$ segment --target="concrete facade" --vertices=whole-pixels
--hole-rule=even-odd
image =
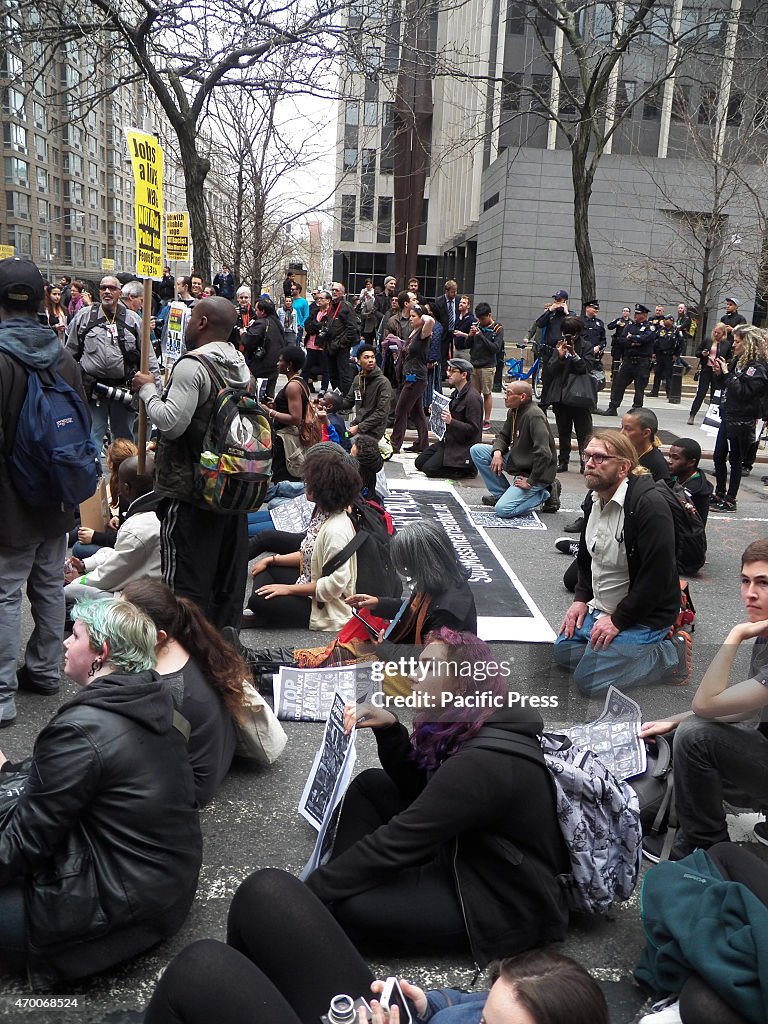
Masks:
[[[575,252],[570,153],[560,150],[508,150],[486,170],[483,178],[482,201],[495,200],[493,205],[479,216],[475,294],[488,300],[507,329],[508,337],[523,337],[553,292],[562,287],[570,293],[569,307],[579,311],[582,301],[593,296],[581,296],[578,260]],[[590,229],[602,317],[608,321],[619,315],[623,306],[641,302],[652,307],[658,302],[673,307],[684,299],[677,283],[643,271],[643,254],[668,252],[679,242],[679,235],[669,217],[674,216],[669,197],[674,195],[680,207],[706,209],[706,178],[689,162],[673,159],[642,162],[628,155],[608,155],[600,162],[590,206]],[[732,257],[727,252],[714,287],[719,300],[734,292],[747,319],[751,317],[757,278],[757,264],[742,265],[741,250],[734,245]],[[725,207],[725,237],[740,237],[742,247],[757,237],[760,225],[750,208],[733,204]],[[686,251],[680,251],[680,264],[686,262]]]

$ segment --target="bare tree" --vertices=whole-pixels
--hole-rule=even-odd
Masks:
[[[210,157],[201,146],[200,126],[216,91],[226,86],[267,93],[286,65],[285,51],[290,51],[292,79],[284,85],[289,92],[330,89],[328,77],[343,40],[342,0],[319,0],[311,6],[282,4],[279,0],[194,0],[182,5],[173,0],[150,0],[118,5],[111,0],[88,0],[87,9],[58,0],[43,6],[35,0],[17,0],[13,35],[35,50],[36,60],[32,70],[45,64],[63,43],[82,43],[95,57],[90,76],[81,78],[77,89],[59,98],[64,105],[107,95],[127,81],[144,80],[173,128],[185,174],[185,190],[197,270],[210,277],[210,250],[203,188],[211,168]]]
[[[256,290],[272,281],[296,248],[296,231],[308,214],[324,210],[332,199],[335,185],[325,192],[321,189],[307,189],[309,170],[327,148],[327,140],[315,124],[301,118],[293,97],[288,96],[286,83],[290,76],[290,68],[285,66],[282,76],[258,93],[224,88],[210,107],[205,125],[210,134],[211,181],[215,182],[216,207],[224,209],[218,215],[209,210],[212,249],[219,259],[229,263],[237,280],[248,279]]]
[[[703,11],[694,26],[682,18],[682,2],[661,5],[652,0],[606,2],[563,0],[529,0],[527,16],[539,45],[530,66],[548,69],[548,75],[534,74],[529,84],[523,81],[505,82],[501,108],[507,107],[506,124],[533,111],[547,124],[548,145],[555,146],[560,136],[570,151],[574,203],[573,216],[575,246],[579,264],[582,297],[597,294],[590,228],[590,204],[596,171],[604,155],[610,152],[618,130],[648,98],[663,94],[665,106],[671,103],[671,91],[665,86],[692,57],[699,65],[707,63],[706,37],[709,24],[728,27],[729,11]],[[623,61],[643,61],[642,83],[631,98],[618,95],[619,74]],[[732,52],[717,55],[718,66],[734,57]]]
[[[678,137],[683,140],[678,156],[661,163],[637,158],[660,197],[659,231],[654,234],[654,251],[629,253],[624,265],[629,278],[645,284],[659,296],[673,295],[698,311],[697,338],[706,332],[708,319],[716,309],[721,287],[730,292],[753,291],[765,265],[765,236],[768,223],[768,168],[765,154],[768,141],[768,113],[762,88],[766,67],[750,65],[748,82],[740,74],[733,80],[730,103],[723,107],[707,101],[706,93],[697,109],[689,106],[687,84],[682,82],[675,101],[674,118],[679,128]],[[723,124],[730,129],[724,136]]]

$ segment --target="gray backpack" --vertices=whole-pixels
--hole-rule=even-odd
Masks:
[[[616,779],[592,750],[571,743],[567,736],[545,733],[538,739],[485,725],[465,746],[510,753],[544,765],[549,769],[555,792],[557,817],[570,858],[571,872],[559,878],[570,910],[579,913],[604,914],[618,901],[625,901],[631,897],[637,883],[642,853],[642,833],[637,795],[629,785]]]

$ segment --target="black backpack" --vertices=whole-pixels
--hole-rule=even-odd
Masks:
[[[705,527],[688,493],[682,485],[661,480],[655,483],[657,492],[662,495],[670,508],[674,522],[676,558],[678,572],[684,575],[696,574],[706,561],[706,538]]]
[[[399,598],[402,594],[402,582],[395,569],[391,558],[389,541],[394,529],[388,514],[377,502],[355,499],[349,514],[355,529],[355,536],[347,545],[324,565],[323,576],[331,575],[353,555],[357,554],[357,592],[388,598]]]

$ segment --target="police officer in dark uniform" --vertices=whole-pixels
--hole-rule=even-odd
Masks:
[[[582,319],[583,324],[582,341],[583,348],[589,351],[592,361],[596,362],[601,359],[607,342],[605,322],[596,315],[599,311],[599,304],[597,300],[590,300],[585,303],[585,313]]]
[[[653,386],[650,393],[652,397],[658,397],[660,385],[663,380],[666,395],[669,396],[669,391],[673,365],[680,350],[678,333],[675,328],[674,317],[670,314],[665,314],[654,345],[655,359],[655,368]]]
[[[611,370],[612,374],[612,379],[616,377],[624,350],[624,341],[627,330],[632,321],[632,319],[630,307],[624,307],[621,316],[616,318],[607,324],[607,330],[612,332],[611,350],[612,366]]]
[[[665,311],[663,305],[657,304],[653,315],[648,317],[648,324],[656,328],[656,330],[660,330],[665,318]]]
[[[648,321],[649,308],[639,302],[635,307],[634,322],[628,326],[624,340],[624,352],[620,369],[612,382],[611,395],[608,407],[604,410],[595,410],[600,415],[616,416],[626,389],[630,383],[634,383],[635,394],[632,408],[639,408],[643,406],[644,391],[649,379],[651,362],[657,331]]]

